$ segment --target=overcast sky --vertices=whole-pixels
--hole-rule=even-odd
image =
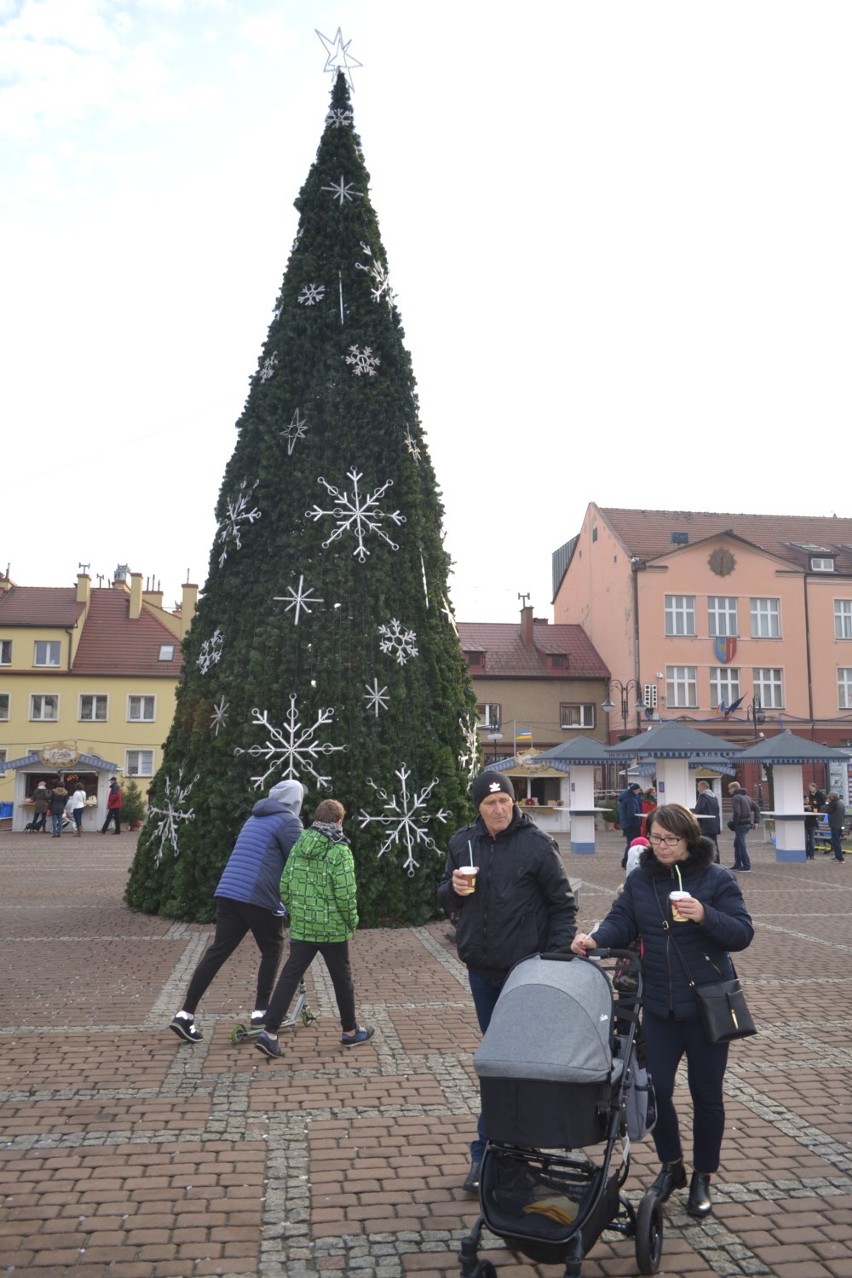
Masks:
[[[526,593],[539,616],[551,615],[551,552],[578,531],[586,504],[850,515],[852,184],[850,161],[852,6],[847,0],[532,1],[503,12],[485,0],[342,0],[337,5],[266,0],[0,0],[0,566],[20,585],[71,585],[81,562],[108,579],[119,562],[161,582],[170,606],[187,578],[203,585],[215,528],[214,504],[297,225],[293,202],[317,151],[331,84],[315,29],[352,41],[355,118],[420,394],[422,420],[445,501],[454,604],[460,620],[511,621]]]

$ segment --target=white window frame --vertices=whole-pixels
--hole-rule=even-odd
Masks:
[[[41,668],[45,667],[52,668],[59,668],[61,660],[61,641],[57,640],[39,640],[34,642],[33,666]],[[44,649],[43,655],[45,659],[39,660],[39,649]],[[49,660],[48,658],[53,655],[55,649],[56,660]]]
[[[125,759],[125,777],[152,777],[154,773],[154,751],[146,749],[126,750]],[[149,767],[148,771],[142,770],[145,764]]]
[[[0,721],[4,722],[8,722],[10,716],[11,700],[11,694],[6,692],[0,692]]]
[[[841,710],[852,710],[852,667],[837,667],[837,674],[838,700],[838,708]]]
[[[59,694],[30,694],[30,721],[39,722],[57,722],[59,719],[60,701]],[[51,716],[43,714],[44,706],[45,701],[51,701],[55,703],[55,714]],[[36,713],[36,706],[38,702],[39,713]]]
[[[667,708],[676,708],[693,709],[698,707],[697,678],[697,667],[686,665],[668,665],[666,669],[666,702]]]
[[[696,636],[695,617],[695,597],[686,595],[665,595],[665,636],[670,637],[692,637]]]
[[[739,633],[738,626],[738,598],[726,596],[708,596],[707,601],[708,629],[709,637],[737,637]]]
[[[173,661],[175,651],[177,644],[161,644],[159,647],[158,661]]]
[[[753,689],[753,696],[763,710],[784,709],[784,697],[783,672],[781,668],[762,667],[752,669]]]
[[[852,639],[852,599],[834,599],[834,627],[836,640],[847,640]]]
[[[724,666],[718,666],[710,668],[710,701],[711,707],[717,707],[723,702],[728,707],[741,696],[741,686],[740,669],[736,667]]]
[[[0,665],[7,666],[12,664],[12,647],[13,641],[10,639],[2,639],[0,642]]]
[[[575,729],[593,729],[595,725],[595,705],[591,703],[560,703],[560,726],[563,731]]]
[[[780,638],[780,599],[771,597],[752,597],[750,601],[751,638]]]
[[[835,570],[835,559],[832,557],[811,557],[810,562],[810,571],[817,573],[833,573]]]
[[[495,731],[501,730],[502,726],[502,703],[480,703],[477,707],[477,712],[479,716],[478,727],[484,729]]]
[[[80,694],[78,704],[78,721],[82,722],[103,723],[108,721],[109,711],[109,697],[105,694]],[[96,703],[103,701],[105,714],[102,717],[94,714],[87,716],[83,715],[83,704],[87,699],[94,703],[93,708],[96,708]]]
[[[129,694],[127,704],[127,721],[135,723],[153,723],[156,719],[156,696],[151,694]],[[151,702],[151,711],[150,715],[144,715],[141,711],[145,709],[145,703]],[[132,711],[134,702],[140,702],[140,713],[134,715]]]

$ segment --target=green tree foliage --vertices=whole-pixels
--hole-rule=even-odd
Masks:
[[[346,829],[355,853],[363,925],[421,922],[432,916],[447,837],[470,817],[468,786],[476,762],[475,701],[455,628],[448,592],[449,560],[442,543],[442,504],[421,426],[412,367],[393,295],[346,81],[338,74],[318,153],[296,204],[300,217],[298,231],[222,484],[206,588],[187,639],[174,721],[154,784],[125,898],[132,908],[201,922],[212,918],[212,895],[237,831],[256,800],[283,776],[297,777],[307,788],[303,817],[324,797],[338,797],[347,809]]]
[[[121,821],[131,827],[137,822],[141,822],[145,815],[145,803],[141,792],[135,780],[131,778],[122,786],[122,798]]]

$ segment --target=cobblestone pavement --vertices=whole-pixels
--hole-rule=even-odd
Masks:
[[[232,1046],[230,1029],[250,1011],[256,953],[249,940],[221,973],[199,1008],[204,1042],[184,1045],[166,1028],[211,929],[132,914],[120,904],[135,835],[53,839],[0,833],[0,1273],[83,1278],[161,1278],[188,1275],[399,1278],[458,1275],[457,1244],[476,1219],[476,1203],[460,1190],[478,1100],[471,1055],[479,1042],[469,994],[446,924],[357,934],[352,947],[360,1016],[377,1028],[372,1042],[352,1052],[340,1048],[330,985],[320,962],[308,977],[308,993],[319,1020],[286,1036],[282,1062],[268,1062],[249,1044]],[[761,1034],[733,1046],[727,1078],[727,1128],[714,1215],[701,1223],[686,1217],[681,1193],[667,1205],[662,1273],[683,1275],[774,1275],[778,1278],[852,1278],[852,1053],[849,1030],[852,1001],[852,869],[820,856],[813,864],[776,864],[771,846],[752,843],[754,872],[742,881],[757,928],[756,942],[738,963]],[[605,912],[620,878],[621,839],[606,834],[596,856],[565,856],[586,928]],[[583,1265],[584,1278],[636,1274],[634,1241],[610,1232],[593,1245]],[[500,1240],[485,1235],[482,1250],[503,1278],[562,1275],[562,1266],[538,1266],[509,1254]],[[651,1144],[636,1146],[625,1191],[635,1204],[656,1171]],[[689,1121],[686,1087],[679,1090],[679,1111]]]

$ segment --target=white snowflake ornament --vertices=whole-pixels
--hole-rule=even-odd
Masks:
[[[387,534],[381,524],[381,520],[389,520],[398,526],[406,522],[406,518],[397,511],[391,513],[383,512],[379,507],[379,500],[393,483],[390,479],[369,495],[361,494],[359,484],[364,475],[354,468],[346,473],[353,483],[353,493],[343,492],[320,476],[318,481],[334,499],[334,509],[325,510],[316,505],[312,510],[306,511],[306,517],[316,521],[328,515],[337,521],[337,526],[330,536],[322,545],[325,550],[335,541],[350,532],[356,539],[356,548],[353,553],[363,564],[370,553],[365,544],[365,537],[371,533],[376,535],[394,550],[400,548]]]
[[[460,772],[468,777],[469,782],[473,779],[479,769],[478,737],[476,721],[472,716],[467,719],[459,718],[458,722],[462,735],[462,746],[457,758]]]
[[[354,121],[354,115],[351,109],[335,108],[330,108],[325,118],[325,125],[331,125],[337,129],[344,127],[351,127]]]
[[[259,481],[249,485],[244,479],[236,496],[227,500],[225,517],[219,523],[215,539],[223,543],[219,561],[220,568],[227,558],[229,546],[233,546],[237,550],[241,549],[241,539],[243,526],[252,524],[261,517],[261,510],[257,507],[250,508],[251,496]]]
[[[365,375],[371,377],[376,376],[376,370],[381,362],[380,357],[374,355],[371,347],[366,346],[362,349],[353,344],[349,349],[349,354],[344,357],[346,363],[352,367],[353,374],[357,377]]]
[[[315,740],[314,736],[318,729],[331,722],[334,712],[332,708],[321,709],[313,725],[304,728],[299,720],[296,694],[290,694],[290,706],[285,723],[278,728],[269,722],[268,712],[253,708],[252,713],[252,725],[264,727],[270,736],[263,745],[254,745],[245,750],[235,748],[235,755],[247,754],[268,762],[268,766],[262,774],[251,778],[257,788],[262,788],[272,772],[278,772],[282,778],[299,779],[304,772],[309,773],[320,788],[328,787],[331,778],[321,774],[316,770],[320,757],[345,750],[345,746]]]
[[[344,202],[353,202],[355,198],[361,196],[361,192],[357,190],[351,182],[347,183],[343,175],[341,175],[337,184],[323,186],[320,190],[330,192],[342,208]]]
[[[273,596],[275,601],[285,601],[285,612],[295,608],[294,623],[298,626],[300,611],[310,615],[312,609],[307,605],[325,602],[322,598],[314,597],[310,594],[311,587],[304,587],[304,576],[300,575],[298,587],[288,587],[286,596]]]
[[[387,301],[388,305],[393,307],[396,296],[391,288],[387,266],[373,256],[371,246],[361,241],[361,250],[369,259],[367,263],[356,262],[356,269],[368,272],[372,280],[371,293],[372,300],[376,302]]]
[[[278,361],[278,355],[274,351],[273,354],[265,359],[263,364],[258,374],[261,382],[265,382],[269,380],[273,377],[277,367]]]
[[[302,305],[313,306],[318,304],[322,301],[326,291],[326,286],[322,284],[309,283],[304,285],[297,297],[297,301]]]
[[[214,734],[218,737],[220,729],[224,727],[227,719],[227,712],[229,708],[229,704],[222,695],[218,703],[215,703],[210,718],[211,726],[214,730]]]
[[[179,832],[182,824],[194,820],[196,815],[193,809],[187,806],[187,800],[193,784],[199,779],[196,775],[189,783],[182,784],[182,772],[174,786],[168,776],[165,780],[165,798],[162,806],[151,804],[149,808],[149,816],[159,817],[154,829],[153,838],[159,840],[160,845],[154,862],[160,866],[167,844],[171,847],[174,857],[179,856]]]
[[[389,624],[383,624],[378,626],[379,634],[383,636],[379,644],[381,651],[394,657],[398,665],[404,665],[412,657],[419,655],[416,643],[416,634],[413,630],[405,628],[396,618],[392,618]]]
[[[433,852],[441,851],[428,831],[428,823],[434,821],[446,823],[448,814],[443,808],[431,814],[426,810],[426,800],[438,782],[438,777],[420,790],[409,793],[410,771],[405,763],[394,773],[400,783],[400,795],[390,794],[368,777],[367,782],[382,802],[382,813],[371,815],[361,809],[360,822],[362,829],[374,823],[386,828],[389,832],[378,853],[378,858],[395,845],[404,849],[407,854],[402,867],[411,878],[420,864],[413,855],[419,844]]]
[[[211,636],[203,641],[199,655],[196,662],[202,674],[206,675],[212,667],[220,661],[223,652],[224,636],[221,628],[217,628]]]
[[[367,704],[367,711],[372,710],[377,718],[379,717],[379,711],[388,709],[389,699],[387,695],[388,690],[386,686],[379,688],[377,677],[373,679],[373,686],[365,685],[366,691],[364,695],[364,699]]]

